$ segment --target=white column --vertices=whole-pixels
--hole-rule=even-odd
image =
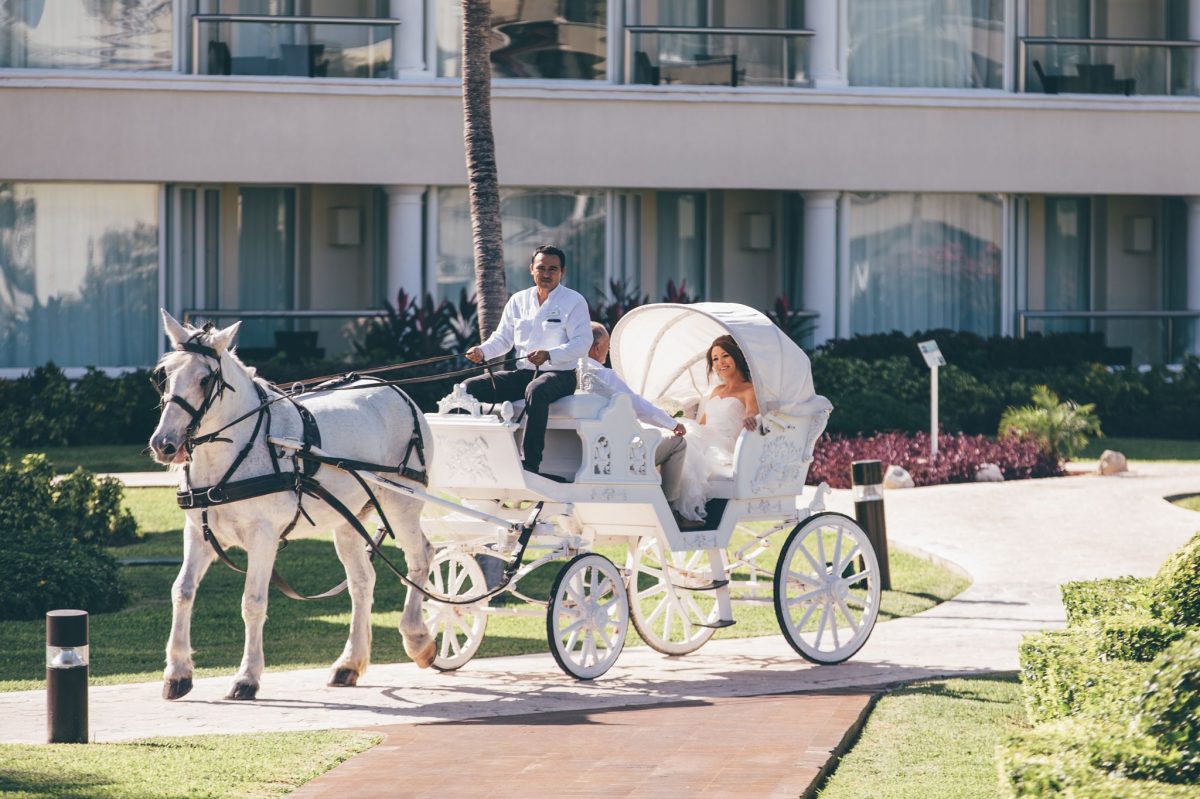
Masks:
[[[428,77],[430,73],[425,58],[425,0],[390,0],[390,17],[401,21],[401,25],[394,27],[393,38],[393,70],[395,79],[408,79]]]
[[[805,4],[805,23],[808,29],[814,30],[814,35],[809,41],[809,69],[815,88],[835,88],[847,86],[847,81],[841,71],[839,50],[842,41],[840,21],[841,17],[840,8],[845,0],[821,0],[817,2]]]
[[[404,289],[410,296],[420,297],[424,294],[422,253],[423,235],[423,217],[422,213],[424,186],[387,186],[388,216],[387,302],[394,303],[400,289]]]
[[[803,305],[806,310],[813,310],[819,313],[814,334],[814,345],[819,345],[836,337],[838,228],[837,224],[838,192],[805,192],[804,199]]]
[[[1188,208],[1186,291],[1186,309],[1193,311],[1200,311],[1200,196],[1186,197]],[[1200,319],[1192,324],[1193,335],[1191,345],[1191,354],[1200,354]]]

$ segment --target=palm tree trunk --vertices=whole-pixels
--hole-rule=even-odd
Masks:
[[[507,297],[504,266],[498,179],[491,115],[491,67],[490,62],[491,0],[461,0],[463,21],[462,81],[463,85],[464,133],[472,225],[477,303],[481,339],[485,339],[498,325]]]

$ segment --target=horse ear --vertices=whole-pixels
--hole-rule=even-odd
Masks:
[[[227,350],[232,346],[242,322],[238,321],[226,328],[219,330],[211,335],[212,346],[219,351]]]
[[[182,325],[164,309],[160,308],[160,312],[162,319],[165,332],[168,337],[176,347],[190,338],[190,335],[186,328]]]

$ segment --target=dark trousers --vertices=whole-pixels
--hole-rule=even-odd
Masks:
[[[544,447],[549,404],[573,393],[576,388],[576,374],[574,370],[536,372],[530,368],[518,370],[493,372],[494,380],[485,374],[464,382],[466,391],[481,402],[493,403],[525,399],[526,428],[524,438],[524,469],[535,472],[540,468]]]

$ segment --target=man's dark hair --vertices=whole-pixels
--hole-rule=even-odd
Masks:
[[[539,254],[558,257],[561,267],[564,272],[567,266],[567,258],[563,250],[553,245],[546,244],[537,247],[534,251],[531,257],[531,265]]]

